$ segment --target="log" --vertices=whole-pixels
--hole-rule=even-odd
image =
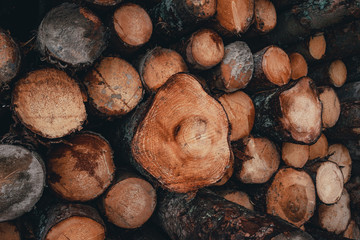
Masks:
[[[247,193],[235,189],[231,189],[229,190],[223,190],[215,191],[216,194],[226,199],[227,200],[242,206],[250,210],[254,210],[254,208],[253,203],[252,203],[250,198]]]
[[[291,79],[294,80],[301,79],[299,78],[303,77],[307,76],[308,72],[308,66],[306,61],[303,56],[300,53],[294,52],[288,55],[290,60],[291,70]]]
[[[349,224],[346,230],[344,231],[343,236],[347,238],[357,240],[355,239],[360,239],[360,230],[358,226],[354,220],[352,219],[351,219]]]
[[[328,86],[317,87],[319,94],[319,98],[321,102],[323,107],[322,114],[322,122],[323,128],[330,128],[334,126],[338,120],[339,119],[341,110],[340,103],[339,99],[334,89]]]
[[[235,177],[244,183],[264,183],[268,181],[271,177],[277,170],[279,166],[280,162],[280,156],[276,148],[275,144],[266,138],[257,138],[250,136],[239,141],[232,143],[232,147],[235,159]]]
[[[351,218],[350,203],[350,197],[345,188],[339,201],[331,205],[321,204],[318,207],[318,223],[320,227],[330,232],[334,232],[336,234],[340,234],[344,232],[349,224]]]
[[[346,188],[350,196],[351,212],[352,210],[353,217],[355,221],[359,226],[360,222],[360,210],[359,212],[360,206],[360,178],[359,176],[355,176],[346,184]]]
[[[0,27],[0,60],[1,58],[0,65],[0,86],[4,87],[2,86],[9,84],[12,79],[18,74],[20,67],[21,59],[21,55],[20,50],[18,46],[11,36],[2,29]]]
[[[192,198],[184,194],[180,194],[168,193],[163,197],[159,201],[157,214],[158,222],[172,239],[260,239],[292,239],[291,237],[298,239],[312,239],[312,237],[306,233],[278,218],[270,215],[258,213],[247,209],[237,204],[230,202],[206,189],[202,189],[197,192],[196,196]]]
[[[202,1],[192,0],[162,0],[162,1],[151,9],[150,8],[149,14],[151,18],[154,25],[154,30],[157,35],[159,39],[173,40],[177,38],[181,37],[193,31],[201,24],[210,18],[213,17],[216,12],[216,5],[217,5],[215,0]]]
[[[195,32],[189,37],[174,46],[173,48],[180,53],[191,68],[197,70],[206,70],[211,68],[220,63],[224,56],[224,46],[222,38],[215,31],[211,29],[204,28]]]
[[[340,144],[333,144],[329,146],[328,151],[329,156],[328,160],[337,163],[341,170],[344,177],[344,183],[347,183],[350,179],[351,175],[352,161],[348,150],[344,145]]]
[[[52,139],[62,137],[82,128],[82,125],[87,116],[81,91],[78,84],[64,72],[56,69],[45,68],[31,72],[17,82],[12,93],[12,103],[14,107],[14,112],[17,118],[31,131],[43,137]]]
[[[142,107],[146,112],[140,113],[142,109],[138,107],[139,111],[134,113],[134,117],[125,128],[127,132],[124,136],[126,142],[131,143],[132,163],[138,170],[146,175],[151,175],[162,187],[171,191],[182,192],[189,192],[215,183],[221,180],[232,163],[232,154],[229,142],[229,123],[225,112],[220,104],[204,91],[197,79],[190,74],[180,73],[172,76],[150,101],[149,105]]]
[[[101,6],[108,7],[114,6],[124,1],[122,0],[84,0],[87,2],[97,5]]]
[[[138,66],[138,71],[143,84],[146,90],[150,92],[155,92],[173,75],[180,72],[187,72],[187,67],[183,59],[180,54],[172,50],[159,47],[155,47],[140,58]]]
[[[139,5],[132,3],[128,3],[122,5],[116,9],[112,17],[112,23],[111,27],[113,32],[112,42],[116,49],[123,54],[133,53],[150,40],[153,31],[153,27],[151,19],[147,12]]]
[[[89,10],[71,3],[64,3],[50,10],[42,21],[38,29],[37,40],[39,50],[42,55],[49,58],[47,59],[52,62],[57,62],[60,66],[64,64],[77,68],[84,66],[92,65],[106,47],[105,29],[100,19]]]
[[[58,204],[54,206],[49,206],[40,213],[36,239],[42,240],[71,239],[80,239],[105,240],[105,225],[103,221],[95,208],[81,204]]]
[[[0,222],[12,220],[31,210],[41,197],[45,183],[45,167],[42,159],[38,154],[23,147],[13,145],[1,144],[0,147],[0,181],[1,185],[0,198]]]
[[[333,204],[339,201],[341,197],[344,187],[344,178],[341,171],[339,167],[336,163],[327,160],[321,159],[310,161],[304,167],[307,172],[312,178],[315,184],[316,188],[316,192],[318,197],[320,201],[326,204]]]
[[[321,134],[320,138],[313,144],[309,146],[309,151],[310,149],[309,156],[309,160],[313,160],[319,158],[325,158],[328,154],[328,142],[326,136],[323,134]]]
[[[110,117],[113,116],[121,116],[126,114],[133,110],[143,97],[143,87],[138,73],[133,66],[121,58],[115,57],[105,57],[91,69],[84,79],[84,83],[86,87],[89,99],[88,101],[92,107],[98,114]]]
[[[225,52],[224,57],[220,64],[212,70],[209,77],[209,84],[212,89],[216,89],[221,90],[227,92],[233,92],[246,87],[251,79],[253,75],[254,62],[252,53],[250,49],[246,43],[241,41],[237,41],[232,43],[225,46]]]
[[[112,150],[108,142],[101,136],[97,134],[88,132],[84,132],[70,137],[64,142],[53,146],[47,157],[47,181],[52,190],[60,197],[70,201],[88,201],[97,197],[104,192],[111,183],[114,177],[115,167],[113,161]]]
[[[311,77],[316,82],[318,86],[325,85],[329,85],[337,87],[339,87],[343,86],[347,78],[347,70],[345,64],[340,60],[335,60],[335,61],[324,63],[326,64],[316,65],[309,70],[309,77]]]
[[[347,69],[347,77],[346,82],[355,82],[360,80],[360,56],[356,55],[343,59],[342,59]]]
[[[279,141],[308,144],[312,144],[320,137],[321,131],[321,113],[322,107],[317,95],[317,91],[313,82],[310,78],[304,77],[297,81],[287,85],[279,89],[275,89],[259,93],[253,96],[253,102],[255,106],[255,116],[254,131],[270,137]]]
[[[286,142],[285,141],[282,145],[282,158],[286,165],[292,167],[297,168],[301,168],[305,165],[309,158],[310,152],[310,147],[307,145],[303,145]]]
[[[11,222],[1,222],[0,225],[0,232],[2,239],[7,240],[21,240],[21,236],[19,231],[17,227]]]
[[[238,92],[224,94],[218,99],[224,108],[229,120],[231,126],[230,139],[232,141],[236,141],[249,135],[252,129],[254,122],[255,114],[255,110],[254,105],[251,99],[248,95],[241,91],[236,91]]]
[[[255,0],[254,3],[254,20],[253,27],[254,31],[261,34],[265,34],[273,30],[275,27],[277,23],[277,15],[276,10],[273,3],[269,0]]]
[[[249,28],[252,22],[254,14],[254,0],[229,0],[231,1],[223,0],[217,0],[216,13],[216,22],[214,27],[219,33],[225,37],[238,36],[246,32]]]
[[[253,78],[250,82],[246,88],[246,90],[253,93],[285,85],[289,82],[291,74],[291,69],[290,60],[288,56],[281,48],[274,46],[269,46],[254,54],[254,71]]]
[[[312,217],[315,211],[316,203],[316,196],[314,183],[309,175],[304,170],[296,170],[292,168],[283,168],[277,172],[266,194],[266,203],[267,213],[280,217],[298,227],[302,226],[306,222]]]

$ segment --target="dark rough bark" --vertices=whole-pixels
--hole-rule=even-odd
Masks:
[[[308,223],[304,225],[306,230],[314,239],[319,240],[346,240],[349,238],[346,238],[340,235],[323,230],[315,226],[310,223]]]
[[[350,198],[351,212],[353,216],[353,218],[359,226],[360,222],[360,179],[358,175],[357,177],[353,177],[345,186],[348,191],[350,195]]]
[[[338,1],[328,0],[318,1],[308,0],[301,3],[284,12],[278,16],[278,24],[274,30],[249,46],[253,49],[260,49],[267,45],[274,44],[282,46],[301,40],[305,37],[309,36],[314,30],[319,30],[347,20],[360,17],[360,6],[359,1],[347,0],[342,0]]]
[[[347,82],[353,82],[360,81],[360,56],[358,55],[354,55],[356,56],[353,56],[343,59],[344,64],[346,65],[347,71]]]
[[[349,140],[351,139],[356,140],[360,138],[360,82],[355,82],[346,84],[341,88],[337,92],[337,94],[341,104],[341,111],[339,119],[335,126],[332,128],[328,129],[327,134],[327,138],[334,140]]]
[[[54,62],[66,66],[67,64],[76,68],[86,65],[91,65],[100,55],[106,46],[105,28],[98,17],[88,10],[75,4],[65,3],[49,11],[39,26],[37,39],[38,43],[38,47],[42,55],[46,56],[50,62]]]
[[[234,203],[230,202],[206,189],[203,189],[198,191],[192,199],[190,195],[168,193],[160,200],[157,215],[158,221],[172,239],[267,239],[293,239],[294,236],[298,239],[313,239],[310,235],[298,229],[292,225],[276,217],[270,215],[254,212]]]
[[[280,12],[286,9],[288,9],[295,5],[301,4],[304,1],[302,0],[272,0],[273,3],[277,11]]]

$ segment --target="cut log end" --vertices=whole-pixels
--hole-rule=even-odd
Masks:
[[[21,240],[20,234],[16,226],[13,224],[9,222],[4,222],[0,223],[0,235],[2,239],[7,240]]]
[[[105,191],[112,181],[115,169],[112,156],[112,151],[108,142],[99,135],[92,133],[83,133],[74,136],[67,140],[69,144],[61,144],[57,145],[50,151],[47,162],[48,176],[48,183],[53,190],[62,197],[71,201],[87,201],[95,198]]]
[[[299,53],[294,52],[296,53],[291,53],[289,56],[291,67],[291,79],[296,80],[302,77],[303,77],[307,76],[308,70],[307,62],[306,61],[304,57]]]
[[[57,224],[53,226],[47,234],[45,240],[57,240],[78,239],[105,240],[105,230],[104,226],[97,222],[89,218],[85,217],[76,216],[72,216]]]
[[[266,51],[263,56],[262,63],[262,68],[267,79],[272,83],[278,86],[281,86],[286,84],[289,82],[291,74],[291,69],[290,60],[287,54],[281,49],[277,47],[273,46],[270,46]]]
[[[306,172],[290,168],[286,168],[278,171],[267,193],[266,199],[267,203],[267,213],[278,216],[299,227],[309,220],[314,214],[316,203],[315,187],[310,176]]]
[[[317,34],[317,35],[310,37],[308,46],[309,52],[312,57],[317,60],[319,60],[325,55],[326,47],[326,42],[325,38],[323,34]]]
[[[351,220],[347,228],[343,234],[344,237],[347,238],[357,240],[355,239],[360,239],[360,230],[358,226],[354,220]]]
[[[139,164],[166,188],[172,191],[183,192],[191,191],[217,182],[223,177],[231,163],[231,153],[228,140],[228,122],[226,114],[220,104],[206,93],[198,81],[191,75],[180,73],[172,76],[169,80],[156,94],[149,109],[137,130],[132,140],[131,148],[134,159]]]
[[[246,208],[250,210],[254,210],[254,207],[249,197],[245,192],[234,190],[230,190],[226,191],[218,192],[219,195],[223,197],[227,200],[233,202]]]
[[[250,25],[252,21],[254,12],[254,1],[246,0],[233,0],[229,1],[225,0],[217,0],[217,13],[216,18],[220,25],[225,29],[230,32],[234,34],[240,34],[246,32]]]
[[[254,17],[256,30],[261,33],[267,33],[274,29],[276,25],[277,21],[277,17],[276,10],[273,3],[271,1],[267,0],[256,0],[255,3]]]
[[[125,43],[133,47],[137,47],[142,45],[149,41],[152,34],[153,28],[152,22],[147,12],[140,6],[135,4],[130,3],[120,6],[114,13],[113,18],[113,22],[114,28],[119,38]]]
[[[124,179],[113,185],[105,195],[103,202],[105,213],[109,221],[119,227],[130,229],[137,228],[144,224],[151,216],[156,206],[156,193],[151,184],[140,178],[130,177]]]
[[[322,125],[321,120],[321,116],[322,108],[321,103],[313,86],[312,79],[305,77],[298,81],[296,85],[280,94],[280,104],[283,115],[281,121],[283,125],[284,129],[286,129],[294,140],[300,142],[307,144],[313,143],[317,139],[320,134]]]
[[[328,154],[328,142],[326,136],[323,134],[322,133],[320,137],[317,141],[317,142],[311,145],[310,144],[310,149],[309,160],[313,160],[317,158],[323,158],[327,156]]]
[[[324,128],[330,128],[334,126],[338,120],[339,119],[341,110],[339,98],[333,88],[329,87],[320,87],[318,88],[319,94],[319,98],[322,103],[323,108],[322,113],[322,124]]]
[[[86,119],[86,112],[85,107],[80,89],[77,83],[64,72],[56,69],[44,69],[31,72],[24,78],[18,81],[12,93],[12,101],[15,113],[22,123],[32,131],[46,138],[59,138],[71,133],[82,128],[82,124]]]
[[[90,100],[90,104],[99,112],[108,116],[118,116],[123,115],[131,111],[142,99],[143,95],[142,84],[138,73],[129,63],[122,59],[114,57],[108,57],[101,60],[101,62],[94,67],[85,78],[84,81]]]
[[[213,16],[216,12],[216,0],[206,0],[208,1],[201,0],[203,1],[195,0],[186,0],[185,2],[189,11],[190,12],[196,17],[202,19],[207,19]]]
[[[190,43],[187,47],[186,52],[187,57],[187,61],[202,69],[207,69],[211,68],[219,63],[223,59],[224,55],[224,46],[222,38],[214,31],[209,29],[204,29],[199,31],[194,34]]]
[[[348,182],[349,181],[351,176],[352,160],[349,151],[344,145],[340,144],[334,144],[329,146],[328,150],[329,158],[328,160],[337,163],[340,168],[342,173],[344,177],[344,183]]]
[[[323,162],[317,170],[316,177],[316,184],[317,194],[319,198],[323,203],[328,204],[332,204],[337,202],[340,198],[342,194],[344,186],[344,178],[340,169],[337,164],[329,161]]]
[[[305,165],[309,158],[310,150],[309,146],[307,145],[294,144],[292,143],[284,142],[282,145],[282,158],[286,165],[297,168],[301,168]]]
[[[16,76],[19,70],[20,66],[21,55],[20,54],[20,50],[16,43],[13,40],[6,32],[1,29],[0,30],[0,60],[1,58],[0,65],[0,85],[7,84]]]
[[[336,60],[332,62],[329,68],[329,75],[331,83],[336,87],[340,87],[346,82],[347,76],[347,69],[343,61],[339,60]]]
[[[249,135],[252,129],[254,123],[255,113],[255,109],[253,103],[251,99],[248,95],[240,91],[236,92],[222,95],[219,99],[224,108],[229,120],[231,127],[231,131],[230,140],[235,141],[240,139]]]
[[[145,60],[141,63],[139,72],[142,78],[144,85],[151,91],[157,91],[168,79],[168,78],[177,73],[187,71],[187,67],[183,59],[180,54],[173,50],[157,47],[147,53],[143,60]]]

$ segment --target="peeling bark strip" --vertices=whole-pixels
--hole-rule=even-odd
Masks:
[[[151,216],[155,209],[157,200],[156,197],[156,192],[152,185],[138,176],[127,173],[121,172],[120,177],[114,185],[110,187],[105,194],[102,201],[103,209],[105,210],[105,214],[109,221],[119,227],[129,229],[137,228],[143,225]]]
[[[149,106],[145,115],[130,138],[132,155],[135,161],[135,166],[139,165],[160,183],[162,187],[172,191],[181,192],[189,192],[215,183],[223,177],[232,163],[232,156],[228,138],[229,130],[229,123],[225,112],[220,104],[206,93],[196,78],[191,75],[181,73],[172,76],[164,86],[160,88]]]
[[[290,9],[282,13],[278,17],[278,23],[274,30],[268,34],[262,36],[261,40],[256,42],[256,48],[259,49],[267,45],[273,44],[282,46],[296,42],[311,35],[314,30],[320,30],[324,28],[329,27],[347,20],[360,17],[360,6],[357,1],[349,0],[340,0],[336,1],[328,0],[320,1],[306,0],[294,6]]]
[[[273,88],[285,85],[289,82],[291,74],[291,69],[290,60],[288,56],[282,49],[275,46],[269,46],[254,54],[254,70],[253,77],[246,88],[247,91],[252,92],[256,92]]]
[[[232,92],[246,87],[252,77],[253,73],[254,63],[253,56],[250,49],[246,43],[241,41],[237,41],[232,43],[225,46],[225,53],[224,57],[222,61],[218,66],[213,69],[211,73],[211,77],[209,77],[210,85],[214,88],[227,92]]]
[[[159,200],[159,209],[157,212],[158,221],[162,227],[172,239],[177,239],[181,240],[190,239],[256,239],[260,240],[265,239],[297,239],[302,240],[313,239],[310,235],[302,231],[290,224],[276,217],[251,211],[239,205],[229,201],[205,189],[201,189],[197,193],[195,197],[191,199],[188,195],[170,193],[166,193],[164,197]]]
[[[97,210],[89,206],[80,204],[58,204],[43,211],[39,218],[40,221],[38,225],[37,239],[42,240],[74,239],[80,239],[103,240],[105,239],[105,225],[97,211]]]
[[[315,186],[310,176],[302,170],[296,170],[292,168],[284,168],[277,172],[272,183],[267,192],[266,198],[267,206],[267,213],[280,217],[298,227],[302,226],[306,222],[312,217],[315,211],[316,199]]]
[[[2,239],[7,240],[21,240],[20,232],[19,231],[15,225],[10,222],[4,222],[0,223],[0,232]]]
[[[38,43],[38,47],[42,55],[59,62],[67,64],[76,68],[86,65],[91,65],[100,55],[106,47],[105,34],[105,29],[100,19],[88,10],[75,4],[68,3],[64,3],[49,11],[39,26],[37,39]]]
[[[6,84],[8,84],[17,74],[19,70],[21,61],[21,55],[20,50],[18,46],[14,41],[9,34],[7,34],[4,30],[0,28],[0,86]]]
[[[0,222],[12,220],[30,211],[40,198],[42,194],[45,183],[45,167],[43,162],[39,155],[24,148],[19,146],[1,144],[0,149]]]
[[[161,39],[165,37],[175,39],[184,35],[190,32],[196,28],[200,23],[210,18],[215,14],[216,10],[216,0],[208,0],[204,1],[192,0],[163,0],[153,8],[149,12],[155,27],[155,31]]]
[[[347,69],[343,61],[339,60],[335,60],[335,61],[325,63],[320,65],[316,65],[311,68],[309,72],[309,77],[311,77],[315,81],[318,86],[325,85],[329,85],[337,87],[341,87],[346,82],[347,76]]]
[[[255,106],[255,116],[254,131],[270,137],[280,141],[307,144],[312,144],[320,137],[321,131],[321,112],[322,108],[314,83],[310,78],[304,77],[298,81],[287,85],[281,88],[262,92],[257,94],[252,98]]]
[[[143,97],[143,89],[139,74],[130,64],[121,58],[113,57],[107,57],[102,59],[99,63],[95,65],[91,71],[85,77],[84,82],[87,89],[90,104],[94,108],[101,114],[107,116],[119,116],[124,115],[133,110]]]
[[[33,132],[47,138],[58,138],[80,129],[87,116],[81,92],[77,83],[64,72],[56,69],[41,69],[29,73],[26,77],[19,80],[14,87],[12,94],[12,103],[14,107],[14,112],[21,122],[29,129]]]
[[[48,154],[47,165],[48,172],[47,177],[47,181],[51,188],[61,197],[70,201],[87,201],[96,198],[105,191],[113,179],[115,168],[112,155],[112,150],[108,142],[98,134],[90,133],[80,133],[68,139],[63,143],[54,146]]]
[[[341,110],[340,103],[336,93],[333,88],[325,86],[326,87],[318,87],[319,94],[319,98],[322,103],[323,108],[322,115],[322,123],[324,128],[330,128],[334,126],[337,122],[339,118]]]

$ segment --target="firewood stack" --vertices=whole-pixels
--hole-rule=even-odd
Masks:
[[[72,239],[120,240],[130,239],[360,239],[359,189],[360,161],[360,30],[360,2],[356,0],[323,1],[245,0],[153,0],[149,1],[95,0],[34,0],[28,2],[5,0],[0,10],[0,135],[0,239]]]

